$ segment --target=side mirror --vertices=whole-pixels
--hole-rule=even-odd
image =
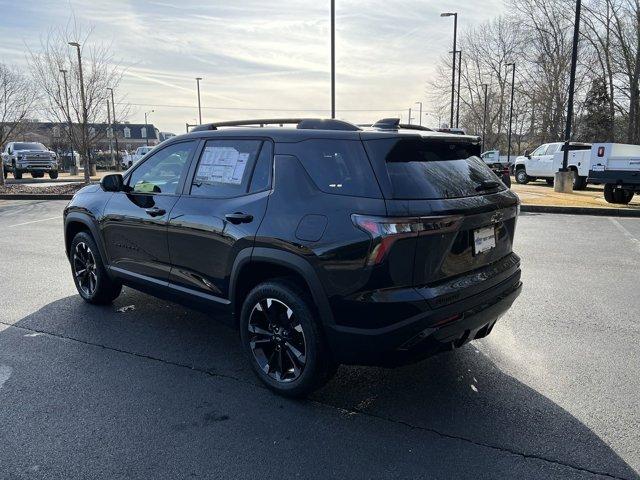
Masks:
[[[524,155],[525,157],[530,159],[531,157],[531,152],[529,150],[525,150]]]
[[[114,192],[123,191],[124,184],[122,174],[110,174],[105,176],[101,179],[100,184],[103,190],[109,192]]]

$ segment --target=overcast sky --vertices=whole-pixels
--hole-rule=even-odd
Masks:
[[[37,50],[42,37],[53,27],[64,27],[72,14],[82,26],[94,28],[92,42],[109,42],[127,71],[120,88],[133,107],[129,121],[142,123],[145,111],[156,109],[149,119],[161,130],[183,133],[185,122],[195,123],[197,117],[196,76],[201,76],[203,121],[280,116],[330,116],[329,0],[182,0],[178,1],[162,0],[0,0],[0,62],[24,64],[27,47]],[[504,11],[503,0],[403,0],[337,0],[337,117],[357,122],[365,122],[402,113],[405,121],[408,109],[417,101],[424,101],[427,112],[426,84],[440,55],[451,49],[453,19],[438,16],[442,11],[459,11],[461,27],[489,19]],[[426,124],[438,123],[425,117]]]

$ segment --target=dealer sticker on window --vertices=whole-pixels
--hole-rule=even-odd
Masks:
[[[482,253],[492,249],[496,246],[495,231],[495,226],[489,226],[474,230],[473,234],[474,244],[474,254]]]

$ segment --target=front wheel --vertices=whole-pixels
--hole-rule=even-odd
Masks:
[[[85,232],[80,232],[73,238],[70,250],[70,259],[73,277],[77,289],[82,298],[89,303],[96,304],[106,304],[110,303],[119,296],[122,288],[122,284],[110,278],[107,273],[101,258],[97,245],[89,233]]]
[[[527,184],[530,180],[524,168],[519,168],[521,169],[516,170],[515,178],[517,183],[520,184]]]
[[[254,372],[265,385],[278,394],[289,397],[304,397],[322,386],[331,378],[337,367],[331,358],[324,341],[317,318],[313,311],[312,302],[305,293],[292,282],[285,280],[275,280],[260,284],[251,291],[243,303],[240,321],[241,342]]]
[[[58,177],[58,171],[50,171],[49,174],[50,179],[57,179]]]

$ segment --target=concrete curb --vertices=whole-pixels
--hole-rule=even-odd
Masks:
[[[20,193],[18,194],[0,194],[0,200],[69,200],[74,196],[71,194],[28,194]]]
[[[590,207],[577,207],[557,206],[535,205],[521,205],[521,212],[530,213],[546,213],[559,214],[582,215],[604,216],[615,217],[633,217],[640,218],[640,210],[631,210],[616,208]]]

